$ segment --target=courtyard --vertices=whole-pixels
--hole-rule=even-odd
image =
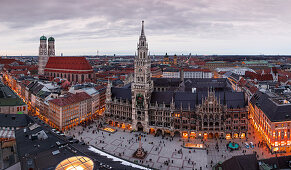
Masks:
[[[218,140],[214,139],[210,139],[202,141],[201,139],[184,139],[180,137],[160,136],[156,137],[142,133],[125,131],[122,129],[110,127],[116,129],[116,132],[112,133],[100,130],[97,130],[97,122],[95,122],[86,127],[80,126],[75,127],[65,133],[66,134],[95,147],[118,157],[138,163],[151,168],[174,170],[192,170],[209,169],[217,163],[225,161],[233,156],[245,154],[250,154],[257,152],[258,159],[268,158],[276,155],[271,155],[265,146],[258,147],[258,144],[261,140],[260,135],[250,130],[251,135],[248,135],[248,139]],[[142,161],[132,156],[139,146],[139,135],[141,135],[141,142],[142,146],[147,153],[146,157]],[[181,147],[186,143],[191,143],[199,145],[203,143],[204,149],[192,149]],[[240,145],[240,149],[231,151],[226,147],[229,142],[234,142]],[[251,141],[254,145],[254,148],[246,148],[245,144],[246,140],[249,144]]]

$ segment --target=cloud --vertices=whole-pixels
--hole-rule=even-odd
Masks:
[[[281,0],[272,1],[270,0],[226,0],[222,1],[204,0],[199,1],[187,0],[89,0],[84,1],[74,0],[51,0],[47,1],[39,0],[1,0],[0,11],[0,36],[7,41],[15,41],[16,47],[8,47],[3,41],[1,42],[0,55],[5,50],[3,48],[14,50],[17,46],[21,47],[22,42],[38,43],[38,38],[43,34],[56,37],[56,41],[65,39],[70,40],[75,39],[99,43],[102,40],[112,40],[119,36],[121,42],[125,38],[135,38],[139,35],[140,29],[140,21],[145,19],[146,34],[151,36],[158,37],[162,40],[170,37],[179,41],[195,41],[199,39],[208,40],[210,45],[214,40],[219,39],[227,41],[231,40],[236,41],[258,38],[264,42],[264,37],[271,37],[275,40],[288,42],[284,37],[291,35],[291,16],[289,10],[291,5],[291,1]],[[94,44],[88,44],[88,46],[93,48]],[[242,46],[246,51],[246,47]],[[162,44],[160,47],[164,48]]]

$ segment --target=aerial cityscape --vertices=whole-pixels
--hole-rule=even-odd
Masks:
[[[152,170],[254,170],[291,169],[291,63],[290,42],[290,18],[287,6],[291,4],[283,2],[243,2],[240,7],[234,7],[235,0],[224,2],[194,2],[186,0],[179,2],[173,0],[165,1],[154,0],[135,2],[119,0],[119,5],[109,1],[68,2],[62,1],[41,2],[30,0],[25,4],[5,1],[0,9],[5,15],[0,17],[0,36],[4,40],[0,46],[0,132],[1,138],[0,168],[10,170],[104,170],[108,169],[125,170],[137,169]],[[268,13],[280,9],[275,16]],[[9,12],[14,7],[16,15]]]

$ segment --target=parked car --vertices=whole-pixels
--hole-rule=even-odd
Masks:
[[[246,142],[245,141],[245,146],[248,150],[250,148],[249,144]]]
[[[253,148],[254,148],[254,145],[251,141],[250,143],[250,147]]]

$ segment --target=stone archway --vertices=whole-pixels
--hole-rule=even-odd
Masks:
[[[208,136],[209,139],[213,139],[213,133],[209,133]]]
[[[181,137],[181,133],[179,131],[175,131],[174,134],[175,137]]]
[[[164,136],[168,136],[166,135],[171,136],[171,132],[168,130],[164,130]]]
[[[217,133],[215,133],[214,137],[218,139],[219,138],[219,134]]]
[[[137,127],[137,131],[143,131],[143,126],[141,122],[138,122],[136,126]]]
[[[120,123],[116,122],[115,121],[114,126],[117,126],[117,128],[119,124]]]
[[[159,136],[159,135],[163,135],[163,133],[161,129],[157,129],[156,131],[156,135]]]
[[[109,125],[113,125],[113,123],[110,119],[109,124]]]
[[[156,132],[154,128],[150,128],[149,131],[150,134],[155,134]]]

